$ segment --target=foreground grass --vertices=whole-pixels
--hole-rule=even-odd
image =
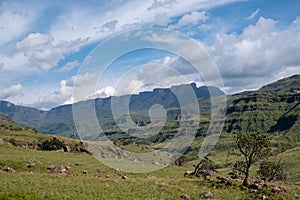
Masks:
[[[192,166],[184,167],[170,166],[160,170],[147,174],[132,174],[124,173],[129,179],[123,179],[118,172],[103,165],[91,156],[77,153],[48,152],[24,149],[5,144],[0,147],[0,165],[1,169],[6,166],[12,167],[17,173],[8,173],[0,171],[0,178],[1,184],[0,195],[0,199],[180,199],[181,195],[185,194],[189,195],[192,199],[200,199],[200,194],[204,191],[212,191],[214,199],[238,199],[261,198],[263,193],[267,195],[270,199],[280,199],[282,196],[272,196],[269,190],[259,193],[243,190],[238,182],[233,186],[228,187],[218,184],[214,181],[205,181],[201,179],[193,179],[183,177],[183,172],[187,170],[191,170]],[[52,175],[47,169],[48,165],[68,166],[71,168],[67,174]],[[295,184],[286,185],[289,189],[288,193],[284,195],[284,199],[295,199],[294,193],[300,194],[299,188]],[[36,164],[33,168],[27,168],[26,165],[30,160]]]

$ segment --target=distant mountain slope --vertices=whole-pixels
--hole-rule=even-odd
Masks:
[[[35,128],[43,133],[48,133],[61,135],[71,137],[78,137],[74,134],[76,131],[73,120],[72,105],[65,105],[54,108],[49,111],[41,111],[37,109],[23,106],[18,106],[6,101],[0,101],[0,112],[14,120],[18,123],[27,126]],[[221,90],[215,87],[209,87],[203,86],[198,88],[193,82],[191,85],[184,85],[174,86],[170,88],[162,88],[147,92],[142,92],[137,95],[132,95],[129,103],[130,111],[138,112],[149,109],[152,105],[157,104],[163,105],[166,108],[179,108],[179,101],[173,93],[174,91],[181,96],[188,96],[187,89],[192,88],[198,98],[207,98],[211,96],[219,96],[224,94]],[[87,105],[94,104],[101,124],[104,127],[109,128],[114,125],[114,122],[111,110],[111,97],[107,98],[99,98],[94,100],[90,100],[77,103],[82,105],[83,109]],[[122,96],[120,97],[113,97],[120,100],[121,100],[127,96]],[[192,102],[186,101],[185,104],[188,104]]]
[[[41,118],[42,120],[46,113],[45,111],[41,111],[35,108],[34,108],[23,106],[13,105],[15,104],[5,101],[0,101],[0,113],[1,113],[18,123],[22,125],[35,128],[39,126],[41,122]]]
[[[275,82],[267,85],[256,91],[244,92],[230,96],[228,96],[228,101],[227,114],[224,127],[224,131],[230,133],[235,131],[256,132],[266,132],[270,134],[281,133],[300,141],[300,122],[299,117],[300,113],[299,102],[300,101],[299,82],[300,76],[296,75]],[[78,138],[73,120],[72,105],[65,105],[54,108],[49,111],[41,111],[37,109],[22,106],[18,106],[6,101],[0,101],[0,113],[4,114],[20,124],[34,128],[43,133],[50,133],[69,137]],[[151,141],[163,141],[167,138],[170,138],[176,131],[179,125],[177,119],[180,115],[180,108],[178,100],[172,91],[183,96],[189,96],[186,92],[188,85],[181,85],[166,89],[155,89],[150,92],[141,92],[140,94],[131,96],[129,104],[132,119],[138,124],[147,124],[149,120],[148,109],[155,104],[160,104],[167,108],[168,121],[167,126],[162,130],[160,134],[151,139]],[[112,115],[111,107],[112,97],[108,98],[100,98],[76,103],[83,109],[89,105],[95,105],[97,115],[101,126],[107,134],[117,138],[129,137],[116,127],[116,122]],[[213,87],[203,87],[197,88],[195,84],[191,84],[199,101],[201,113],[201,120],[198,131],[197,136],[201,137],[206,134],[207,128],[209,124],[210,96],[218,96],[224,93],[217,88]],[[113,97],[120,101],[127,96]],[[189,100],[184,103],[187,104],[191,103]]]
[[[265,132],[272,133],[285,131],[289,131],[293,126],[299,118],[299,112],[300,114],[299,106],[300,94],[296,93],[281,93],[257,92],[259,93],[250,94],[234,100],[228,105],[226,121],[224,129],[228,132],[236,131],[257,132]]]
[[[275,82],[262,87],[262,88],[258,90],[261,92],[273,92],[271,93],[278,92],[293,92],[297,91],[300,92],[300,75],[295,75],[290,77],[289,77],[279,80]]]
[[[21,126],[17,124],[13,121],[4,115],[2,114],[0,114],[0,127],[6,128],[9,129],[18,129],[22,128]]]

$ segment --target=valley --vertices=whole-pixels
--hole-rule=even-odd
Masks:
[[[300,181],[300,135],[299,88],[300,76],[296,75],[268,85],[259,90],[246,92],[227,96],[226,118],[222,133],[216,145],[207,157],[215,163],[217,172],[210,181],[195,177],[191,178],[183,176],[184,172],[193,170],[193,164],[199,163],[198,153],[210,121],[210,107],[209,98],[205,96],[198,99],[201,112],[201,118],[195,139],[184,155],[185,163],[181,166],[173,164],[157,171],[138,174],[119,171],[102,164],[91,155],[89,151],[84,151],[85,143],[78,140],[72,129],[72,114],[70,104],[47,111],[42,111],[32,108],[14,105],[8,102],[1,102],[0,127],[0,137],[2,141],[0,145],[0,178],[2,185],[0,193],[0,199],[92,199],[120,199],[124,196],[134,199],[183,199],[187,196],[192,199],[200,199],[205,191],[213,194],[213,199],[238,199],[261,198],[265,196],[269,199],[295,199],[300,193],[299,187]],[[233,185],[229,186],[219,181],[218,177],[227,177],[234,163],[242,157],[238,151],[233,134],[238,131],[267,133],[271,143],[272,155],[267,160],[277,162],[281,159],[284,164],[287,177],[285,181],[269,182],[264,189],[246,189],[242,187],[240,180],[231,180]],[[154,93],[147,93],[146,101],[142,98],[136,97],[132,105],[135,109],[130,113],[137,123],[147,123],[149,116],[143,107],[148,108],[151,103],[165,102],[167,106],[168,116],[166,124],[159,134],[144,139],[128,136],[115,126],[113,119],[108,112],[103,124],[108,127],[104,132],[119,148],[134,152],[151,152],[163,146],[174,137],[179,125],[177,120],[181,112],[172,101],[164,101],[169,95],[159,97]],[[42,150],[41,145],[46,141],[50,141],[54,137],[63,142],[65,148],[52,151]],[[259,166],[258,162],[251,170],[251,182],[255,180]],[[279,194],[274,194],[273,189],[283,186],[286,191]],[[108,99],[97,99],[98,105],[107,106]],[[61,167],[62,171],[52,172],[51,167]],[[1,169],[12,168],[13,172],[6,172]],[[47,124],[51,125],[52,129],[43,129]],[[64,131],[59,134],[67,126],[72,132]],[[43,126],[38,126],[41,118]]]

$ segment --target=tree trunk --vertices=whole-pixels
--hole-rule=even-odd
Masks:
[[[249,172],[247,172],[246,171],[245,176],[243,183],[243,186],[247,186],[248,184],[248,182]]]
[[[247,186],[248,185],[249,171],[251,166],[249,163],[246,168],[246,170],[245,177],[243,182],[243,186]]]

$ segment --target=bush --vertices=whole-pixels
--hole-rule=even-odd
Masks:
[[[62,149],[64,147],[64,143],[65,142],[61,141],[55,137],[54,137],[51,139],[47,140],[43,142],[41,146],[41,150],[44,150],[49,151]]]
[[[186,156],[182,155],[184,156],[180,156],[177,160],[175,160],[174,164],[177,166],[183,166],[187,164],[187,161]]]
[[[285,168],[280,159],[277,163],[273,162],[267,161],[261,163],[258,171],[256,172],[260,175],[264,177],[269,179],[270,181],[281,180],[286,180],[286,177]]]

